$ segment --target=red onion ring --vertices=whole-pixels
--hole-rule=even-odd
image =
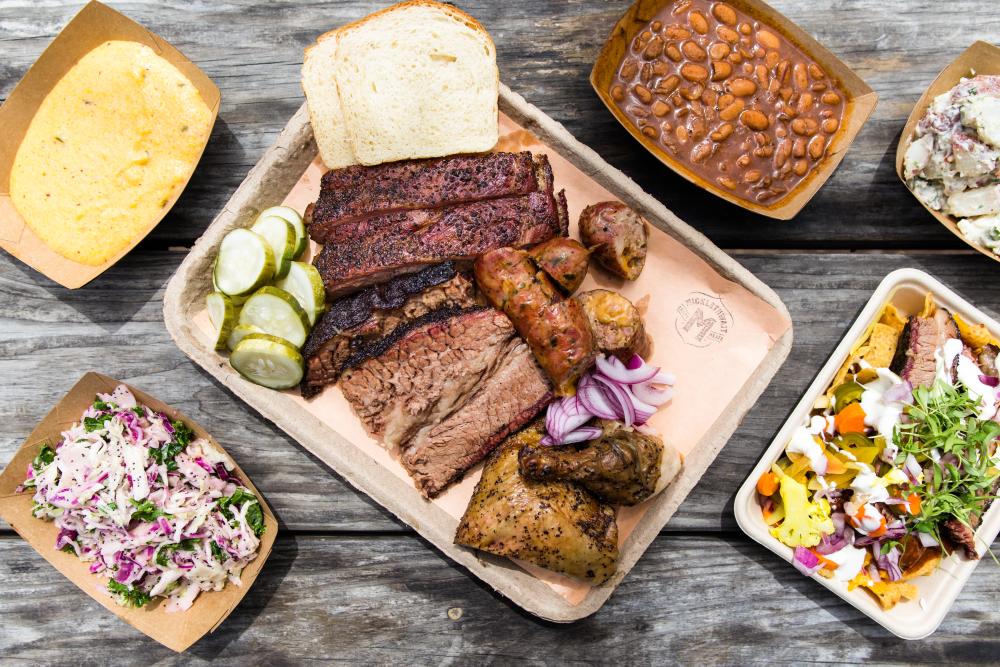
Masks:
[[[649,381],[659,372],[658,368],[645,363],[641,366],[631,370],[615,357],[601,354],[597,356],[596,366],[599,373],[610,379],[623,384],[632,384]]]

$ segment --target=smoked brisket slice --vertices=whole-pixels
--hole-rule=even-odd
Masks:
[[[486,251],[505,246],[522,247],[536,244],[563,233],[568,227],[564,193],[554,196],[548,192],[535,192],[527,195],[473,202],[440,209],[409,211],[382,215],[336,226],[337,237],[327,241],[314,263],[323,279],[329,297],[334,298],[400,274],[419,270],[427,265],[447,261],[469,261]]]
[[[455,156],[425,160],[410,160],[371,166],[356,165],[329,171],[322,178],[320,195],[312,211],[308,234],[317,242],[326,243],[330,232],[338,225],[371,216],[409,210],[438,208],[468,202],[552,190],[552,172],[546,155],[534,157],[530,152],[512,153],[507,152],[476,156]]]
[[[474,307],[467,309],[443,309],[434,311],[398,328],[390,335],[367,347],[348,360],[349,369],[342,376],[340,385],[345,397],[369,433],[390,447],[404,444],[422,428],[441,420],[462,405],[483,379],[491,374],[516,337],[512,324],[503,314],[490,308]]]
[[[368,288],[332,303],[311,332],[302,351],[306,362],[306,373],[301,384],[301,393],[307,399],[319,393],[325,385],[335,383],[346,368],[345,362],[364,345],[389,334],[399,326],[436,309],[474,306],[477,302],[476,290],[471,276],[457,271],[452,263],[446,262]]]
[[[914,386],[932,386],[936,376],[935,352],[950,338],[960,338],[958,327],[949,311],[939,307],[931,317],[912,316],[906,324],[897,346],[890,368]]]
[[[464,405],[440,422],[422,430],[410,442],[402,454],[401,461],[425,497],[434,497],[488,455],[503,441],[529,423],[546,407],[553,397],[550,386],[525,342],[515,337],[515,343],[492,374],[475,387],[475,392]]]

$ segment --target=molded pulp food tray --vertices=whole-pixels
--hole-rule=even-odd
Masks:
[[[735,497],[735,516],[742,530],[753,539],[791,564],[794,551],[770,535],[756,499],[755,487],[757,479],[780,458],[795,428],[804,423],[816,399],[826,391],[853,345],[864,333],[868,326],[880,317],[883,307],[890,302],[910,316],[919,312],[928,292],[933,293],[937,304],[959,315],[970,324],[983,323],[995,337],[1000,331],[1000,323],[986,315],[933,277],[917,269],[900,269],[889,274],[882,282],[779,432]],[[920,639],[933,633],[945,617],[978,563],[954,553],[931,575],[911,580],[919,589],[922,600],[902,601],[889,611],[884,611],[871,595],[859,588],[849,592],[845,584],[813,574],[814,579],[897,636],[907,639]],[[977,532],[977,545],[981,557],[1000,531],[1000,501],[987,511]]]
[[[547,571],[453,545],[454,531],[480,471],[470,471],[464,480],[431,502],[422,499],[396,459],[366,434],[336,386],[307,403],[296,390],[277,392],[244,381],[213,348],[206,332],[204,298],[211,289],[211,269],[220,240],[232,228],[249,226],[261,209],[284,202],[302,211],[317,195],[322,169],[304,105],[293,117],[274,146],[262,158],[171,279],[164,298],[165,324],[181,349],[260,414],[269,419],[354,485],[415,529],[448,556],[529,612],[555,621],[572,621],[593,613],[603,604],[699,479],[786,358],[792,339],[790,320],[778,297],[766,286],[537,109],[502,85],[500,99],[502,137],[500,149],[546,151],[552,162],[557,188],[566,187],[572,228],[583,205],[615,197],[635,208],[652,223],[646,268],[639,280],[629,284],[592,270],[583,289],[601,286],[619,290],[644,310],[655,348],[651,361],[678,373],[678,396],[651,421],[686,456],[683,472],[663,493],[637,507],[620,509],[621,552],[617,574],[602,586],[591,587]],[[731,379],[720,386],[716,379],[725,374]]]

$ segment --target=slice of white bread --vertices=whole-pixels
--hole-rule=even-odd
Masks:
[[[307,99],[310,120],[321,157],[328,168],[337,169],[357,163],[351,147],[336,85],[333,74],[337,47],[337,30],[321,35],[316,44],[306,48],[302,70],[302,87]]]
[[[454,7],[431,0],[410,0],[393,6],[337,30],[313,49],[321,49],[318,55],[307,54],[303,82],[308,98],[313,125],[325,164],[332,168],[346,159],[340,128],[344,128],[353,160],[366,166],[397,160],[489,151],[498,141],[498,93],[499,83],[495,47],[486,30],[473,18]],[[322,55],[324,42],[335,41],[332,58]],[[334,106],[338,106],[344,123],[331,121]],[[320,68],[332,67],[332,72],[314,73]],[[334,94],[327,77],[331,75],[336,87]],[[337,94],[336,104],[327,99]]]

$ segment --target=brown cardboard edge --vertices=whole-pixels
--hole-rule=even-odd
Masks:
[[[29,545],[59,572],[97,602],[127,623],[175,652],[183,652],[206,634],[213,631],[228,617],[249,591],[270,555],[278,530],[277,520],[265,499],[246,474],[225,450],[202,426],[179,411],[153,396],[119,380],[92,371],[86,373],[78,380],[30,433],[0,476],[0,514]],[[55,531],[53,523],[30,518],[23,523],[11,513],[15,506],[26,502],[30,496],[12,493],[23,479],[24,471],[43,443],[57,439],[60,431],[79,420],[85,405],[89,405],[97,392],[109,392],[124,383],[140,403],[184,421],[197,435],[214,443],[233,462],[235,475],[259,498],[265,518],[265,533],[261,536],[259,554],[243,571],[241,588],[228,583],[223,591],[201,593],[189,611],[173,613],[168,617],[178,622],[150,627],[138,620],[151,621],[147,611],[120,607],[109,598],[96,590],[95,585],[105,578],[86,573],[86,566],[74,556],[64,554],[52,548]],[[224,601],[223,597],[230,598],[229,604],[192,629],[190,615],[207,613],[204,601],[210,596],[216,596],[213,601]]]
[[[967,76],[972,69],[979,73],[1000,75],[1000,47],[984,41],[980,40],[975,42],[944,68],[929,86],[915,104],[900,135],[896,155],[895,165],[897,176],[909,191],[903,172],[903,161],[917,125],[936,96],[954,87],[962,77]],[[957,222],[950,216],[929,207],[914,194],[918,202],[940,223],[967,245],[983,255],[1000,263],[1000,256],[984,248],[969,241],[957,226]]]
[[[820,169],[812,173],[787,196],[768,207],[738,197],[704,179],[639,132],[617,107],[608,92],[611,74],[638,28],[664,6],[676,0],[636,0],[613,26],[594,64],[589,78],[592,88],[616,120],[651,154],[667,167],[692,184],[730,203],[755,213],[778,220],[791,220],[802,210],[837,169],[862,128],[876,108],[879,95],[834,54],[785,16],[760,0],[729,0],[730,4],[770,25],[799,46],[837,79],[849,94],[844,122],[833,138],[830,150]]]
[[[736,404],[718,423],[719,430],[698,445],[700,452],[688,458],[682,477],[657,498],[645,519],[624,546],[618,572],[612,580],[592,590],[582,603],[573,607],[546,585],[508,561],[483,555],[452,544],[455,520],[434,506],[424,502],[412,486],[375,463],[311,414],[297,414],[294,420],[283,416],[297,407],[289,396],[248,383],[202,343],[185,309],[210,290],[210,255],[225,233],[252,220],[256,213],[290,190],[317,152],[304,104],[288,123],[275,144],[256,165],[171,278],[164,296],[165,325],[179,348],[265,418],[275,423],[306,449],[318,455],[312,443],[320,438],[340,444],[332,455],[320,457],[354,487],[368,495],[502,595],[533,614],[557,622],[574,621],[598,611],[690,491],[787,357],[792,341],[791,327],[772,347]],[[565,128],[501,84],[500,108],[595,180],[644,214],[653,224],[691,248],[728,279],[737,282],[788,317],[787,309],[771,289],[611,166],[590,149],[574,139]],[[275,195],[262,195],[261,187]]]
[[[12,224],[21,226],[17,240],[0,235],[0,247],[24,263],[61,285],[70,289],[82,287],[118,262],[152,231],[169,213],[188,186],[210,140],[221,104],[221,93],[216,85],[191,61],[168,42],[140,24],[96,0],[91,0],[63,28],[19,81],[0,109],[0,127],[6,128],[0,139],[0,215],[11,216]],[[43,243],[18,215],[9,197],[9,173],[19,146],[38,107],[52,88],[73,64],[93,48],[110,39],[122,39],[147,45],[175,66],[193,83],[212,112],[212,121],[197,158],[182,186],[163,209],[161,214],[129,245],[102,265],[93,266],[76,262],[60,255]],[[11,122],[16,126],[13,132],[7,132]]]

